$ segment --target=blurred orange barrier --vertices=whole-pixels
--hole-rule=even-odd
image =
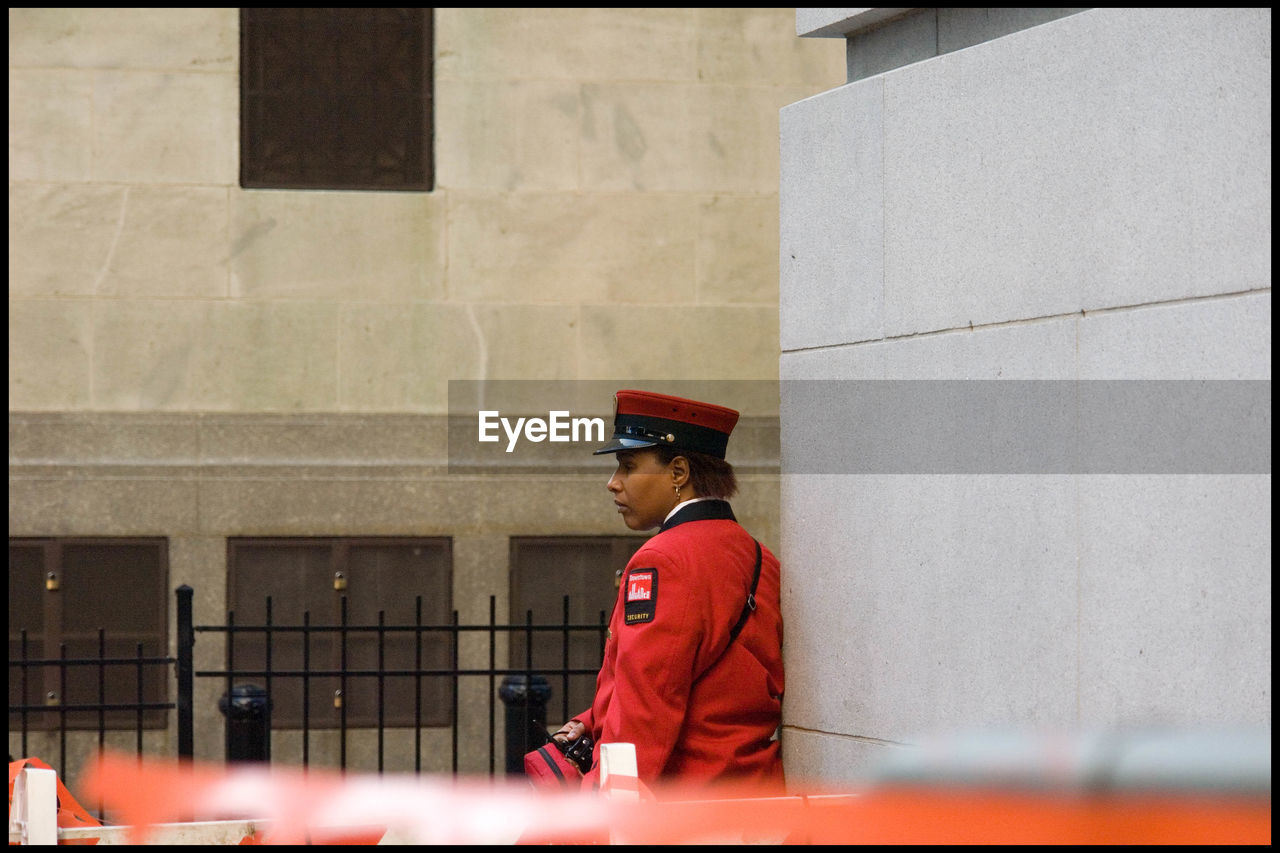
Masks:
[[[102,801],[110,816],[129,826],[129,843],[149,843],[158,827],[169,828],[179,821],[206,822],[233,819],[251,819],[266,828],[244,843],[273,844],[450,843],[514,843],[524,829],[553,814],[557,836],[589,840],[607,836],[607,824],[597,796],[536,794],[527,783],[517,787],[497,780],[455,781],[450,778],[356,774],[343,775],[335,771],[274,768],[261,765],[204,765],[119,755],[107,752],[88,768],[83,785],[88,793]],[[573,803],[560,814],[554,810]]]
[[[148,761],[107,753],[87,773],[84,789],[102,801],[129,829],[129,843],[144,843],[158,825],[178,822],[202,811],[206,819],[230,815],[255,817],[270,822],[270,827],[245,836],[240,844],[376,844],[384,837],[387,827],[362,825],[327,826],[317,819],[316,809],[341,792],[344,780],[336,774],[209,766],[153,760]]]
[[[569,843],[608,840],[631,844],[750,843],[851,844],[1270,844],[1270,795],[1187,792],[1066,792],[932,785],[873,786],[856,792],[753,796],[751,789],[660,789],[641,801],[613,799],[593,793],[548,794],[498,780],[459,782],[421,777],[375,776],[238,767],[212,768],[105,755],[85,780],[88,793],[136,829],[135,843],[145,841],[148,826],[196,813],[206,817],[251,817],[272,822],[256,843]]]
[[[617,825],[629,842],[656,844],[726,841],[735,836],[739,842],[810,844],[1271,844],[1271,811],[1269,798],[1160,794],[1069,794],[947,789],[877,789],[854,795],[807,796],[696,802],[647,803],[636,806],[632,814],[618,814]]]

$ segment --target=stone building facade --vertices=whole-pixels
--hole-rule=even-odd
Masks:
[[[447,426],[451,380],[599,381],[598,389],[691,380],[727,380],[747,426],[729,456],[743,467],[739,516],[766,542],[777,543],[778,113],[783,106],[840,84],[845,59],[841,45],[795,38],[792,9],[437,9],[432,20],[434,185],[420,192],[245,189],[240,184],[240,9],[9,9],[9,389],[11,578],[14,541],[159,540],[165,545],[164,588],[194,587],[196,624],[219,624],[228,607],[230,543],[241,540],[445,539],[449,603],[462,623],[485,622],[493,594],[501,622],[517,607],[510,601],[515,540],[611,542],[625,534],[603,489],[608,464],[588,455],[578,467],[531,466],[467,475],[449,472]],[[197,757],[221,758],[220,684],[197,679]],[[221,639],[198,637],[196,669],[219,665]],[[146,732],[147,748],[172,753],[172,728]],[[334,746],[318,742],[312,761],[332,761]],[[607,417],[613,402],[607,397],[590,404]]]

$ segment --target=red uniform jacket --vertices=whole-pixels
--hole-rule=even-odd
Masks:
[[[681,509],[635,554],[626,567],[613,613],[592,709],[578,716],[596,741],[596,768],[586,775],[585,786],[598,784],[600,743],[635,743],[639,778],[648,784],[656,781],[707,782],[726,780],[782,786],[780,743],[772,738],[780,723],[784,685],[779,560],[762,546],[760,576],[755,594],[756,608],[731,644],[730,633],[745,606],[755,567],[755,541],[735,520],[727,502],[714,500],[696,502]]]

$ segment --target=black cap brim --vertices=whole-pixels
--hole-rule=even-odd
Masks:
[[[610,442],[597,450],[593,451],[593,455],[598,455],[623,451],[641,449],[656,446],[658,442],[649,440],[618,437],[614,437]]]

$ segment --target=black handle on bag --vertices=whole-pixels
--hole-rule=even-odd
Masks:
[[[546,734],[544,725],[538,723],[537,730],[541,732],[545,738],[544,744],[553,744],[561,753],[578,767],[581,773],[585,774],[590,771],[593,765],[593,752],[594,742],[590,735],[585,733],[575,740],[570,742],[562,742]]]

